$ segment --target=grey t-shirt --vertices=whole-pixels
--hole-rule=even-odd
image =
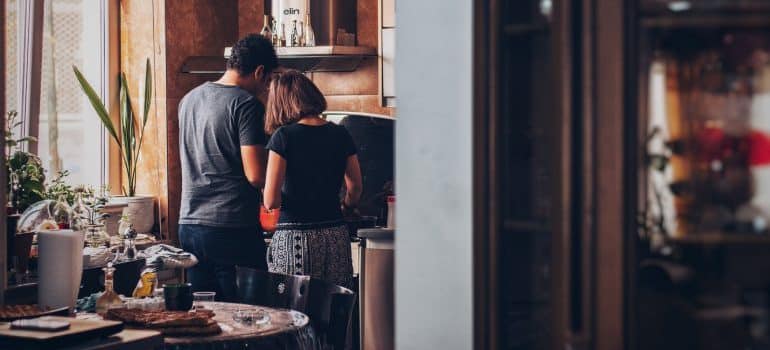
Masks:
[[[179,142],[182,173],[182,192],[179,224],[195,224],[220,227],[257,228],[259,211],[260,192],[250,184],[245,176],[241,157],[240,146],[251,145],[266,145],[267,137],[263,130],[264,118],[264,106],[252,95],[239,87],[207,82],[189,92],[181,101],[179,107]]]

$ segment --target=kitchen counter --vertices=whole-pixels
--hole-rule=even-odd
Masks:
[[[375,240],[393,240],[394,238],[395,230],[387,228],[370,228],[368,229],[358,229],[357,235],[360,239]]]

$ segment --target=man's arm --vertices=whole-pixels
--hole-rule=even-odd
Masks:
[[[263,187],[265,182],[266,154],[264,146],[260,145],[251,145],[247,146],[240,146],[241,154],[245,176],[250,184],[260,191]]]

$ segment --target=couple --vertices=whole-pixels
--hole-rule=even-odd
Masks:
[[[182,248],[196,255],[200,263],[186,272],[188,280],[196,291],[215,291],[219,300],[236,301],[235,266],[243,266],[280,273],[308,275],[347,287],[351,287],[352,267],[349,235],[343,220],[343,211],[354,210],[361,193],[361,175],[354,142],[344,127],[332,124],[319,117],[326,108],[326,101],[319,89],[304,75],[295,71],[277,72],[277,57],[270,41],[253,33],[238,41],[232,48],[225,73],[217,82],[208,82],[192,90],[182,100],[179,107],[180,149],[182,184],[179,236]],[[267,209],[281,209],[279,223],[267,254],[258,219],[261,197]],[[344,200],[340,201],[339,195],[343,182],[346,188]]]

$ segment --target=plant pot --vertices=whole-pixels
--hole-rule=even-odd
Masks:
[[[108,235],[113,236],[118,234],[119,222],[121,217],[124,213],[124,211],[128,206],[128,201],[116,201],[112,197],[108,203],[99,212],[109,215],[104,221],[106,231]]]
[[[135,196],[133,197],[114,197],[110,202],[119,203],[126,203],[127,207],[123,210],[123,214],[128,215],[132,224],[137,233],[151,233],[155,222],[154,198],[151,196]]]

